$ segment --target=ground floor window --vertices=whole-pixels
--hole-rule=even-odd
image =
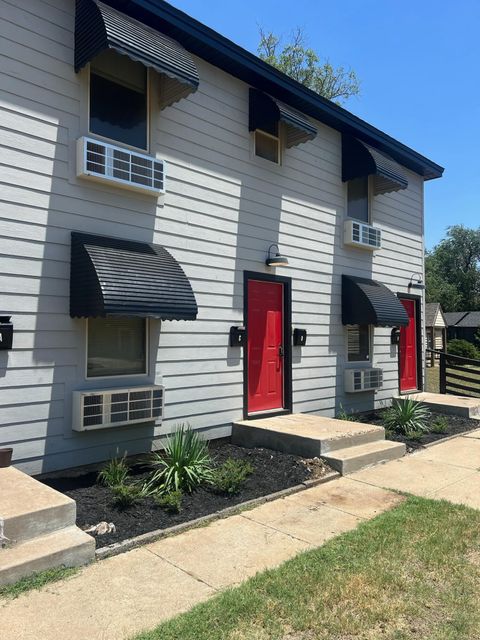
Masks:
[[[347,356],[348,362],[369,362],[371,359],[371,336],[370,325],[347,325]]]
[[[111,318],[90,318],[87,322],[87,377],[117,376],[147,374],[147,320],[143,318],[131,317],[113,317]]]

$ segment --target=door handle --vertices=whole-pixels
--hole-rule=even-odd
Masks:
[[[283,357],[284,355],[284,349],[283,345],[279,345],[279,349],[278,353],[280,357]]]

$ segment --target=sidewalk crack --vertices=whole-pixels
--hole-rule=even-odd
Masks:
[[[172,561],[156,552],[150,549],[146,548],[145,550],[149,552],[156,557],[161,559],[169,564],[175,568],[181,571],[190,577],[202,584],[212,589],[216,592],[219,592],[220,590],[198,576],[184,568],[178,565]]]
[[[312,547],[315,547],[316,545],[310,541],[296,536],[292,534],[282,530],[278,529],[271,524],[265,524],[257,521],[252,518],[248,518],[248,516],[244,516],[243,514],[239,514],[242,518],[246,519],[250,522],[253,522],[258,525],[264,528],[269,529],[286,536],[292,539],[292,540],[296,540],[307,544]]]

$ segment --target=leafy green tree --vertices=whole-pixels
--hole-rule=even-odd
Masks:
[[[426,302],[439,302],[445,312],[454,311],[462,309],[462,297],[455,285],[445,280],[439,267],[436,255],[433,253],[427,253],[425,261],[426,285]]]
[[[302,29],[298,28],[293,32],[290,43],[283,45],[280,38],[272,32],[266,32],[260,28],[260,41],[258,47],[258,53],[260,58],[296,80],[322,96],[340,105],[351,97],[359,94],[360,90],[359,80],[353,70],[342,67],[335,67],[327,60],[322,61],[317,53],[313,49],[306,47],[306,38]]]
[[[462,225],[455,225],[448,228],[446,237],[427,254],[425,266],[426,270],[426,296],[427,302],[440,302],[444,311],[471,311],[480,309],[480,227],[476,229],[467,228]]]

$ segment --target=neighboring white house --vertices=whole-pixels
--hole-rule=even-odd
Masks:
[[[442,351],[446,351],[447,326],[444,313],[443,312],[440,303],[425,303],[425,310],[426,345],[428,350]],[[427,366],[435,366],[439,360],[439,355],[431,355],[426,360]]]
[[[395,393],[423,388],[423,299],[419,284],[424,272],[423,181],[440,177],[444,169],[369,124],[310,91],[162,0],[77,0],[26,0],[2,3],[1,132],[0,335],[0,446],[13,446],[15,464],[33,474],[150,450],[177,424],[187,422],[210,438],[228,436],[234,419],[295,411],[334,416],[341,404],[347,410],[367,410],[389,401]]]

